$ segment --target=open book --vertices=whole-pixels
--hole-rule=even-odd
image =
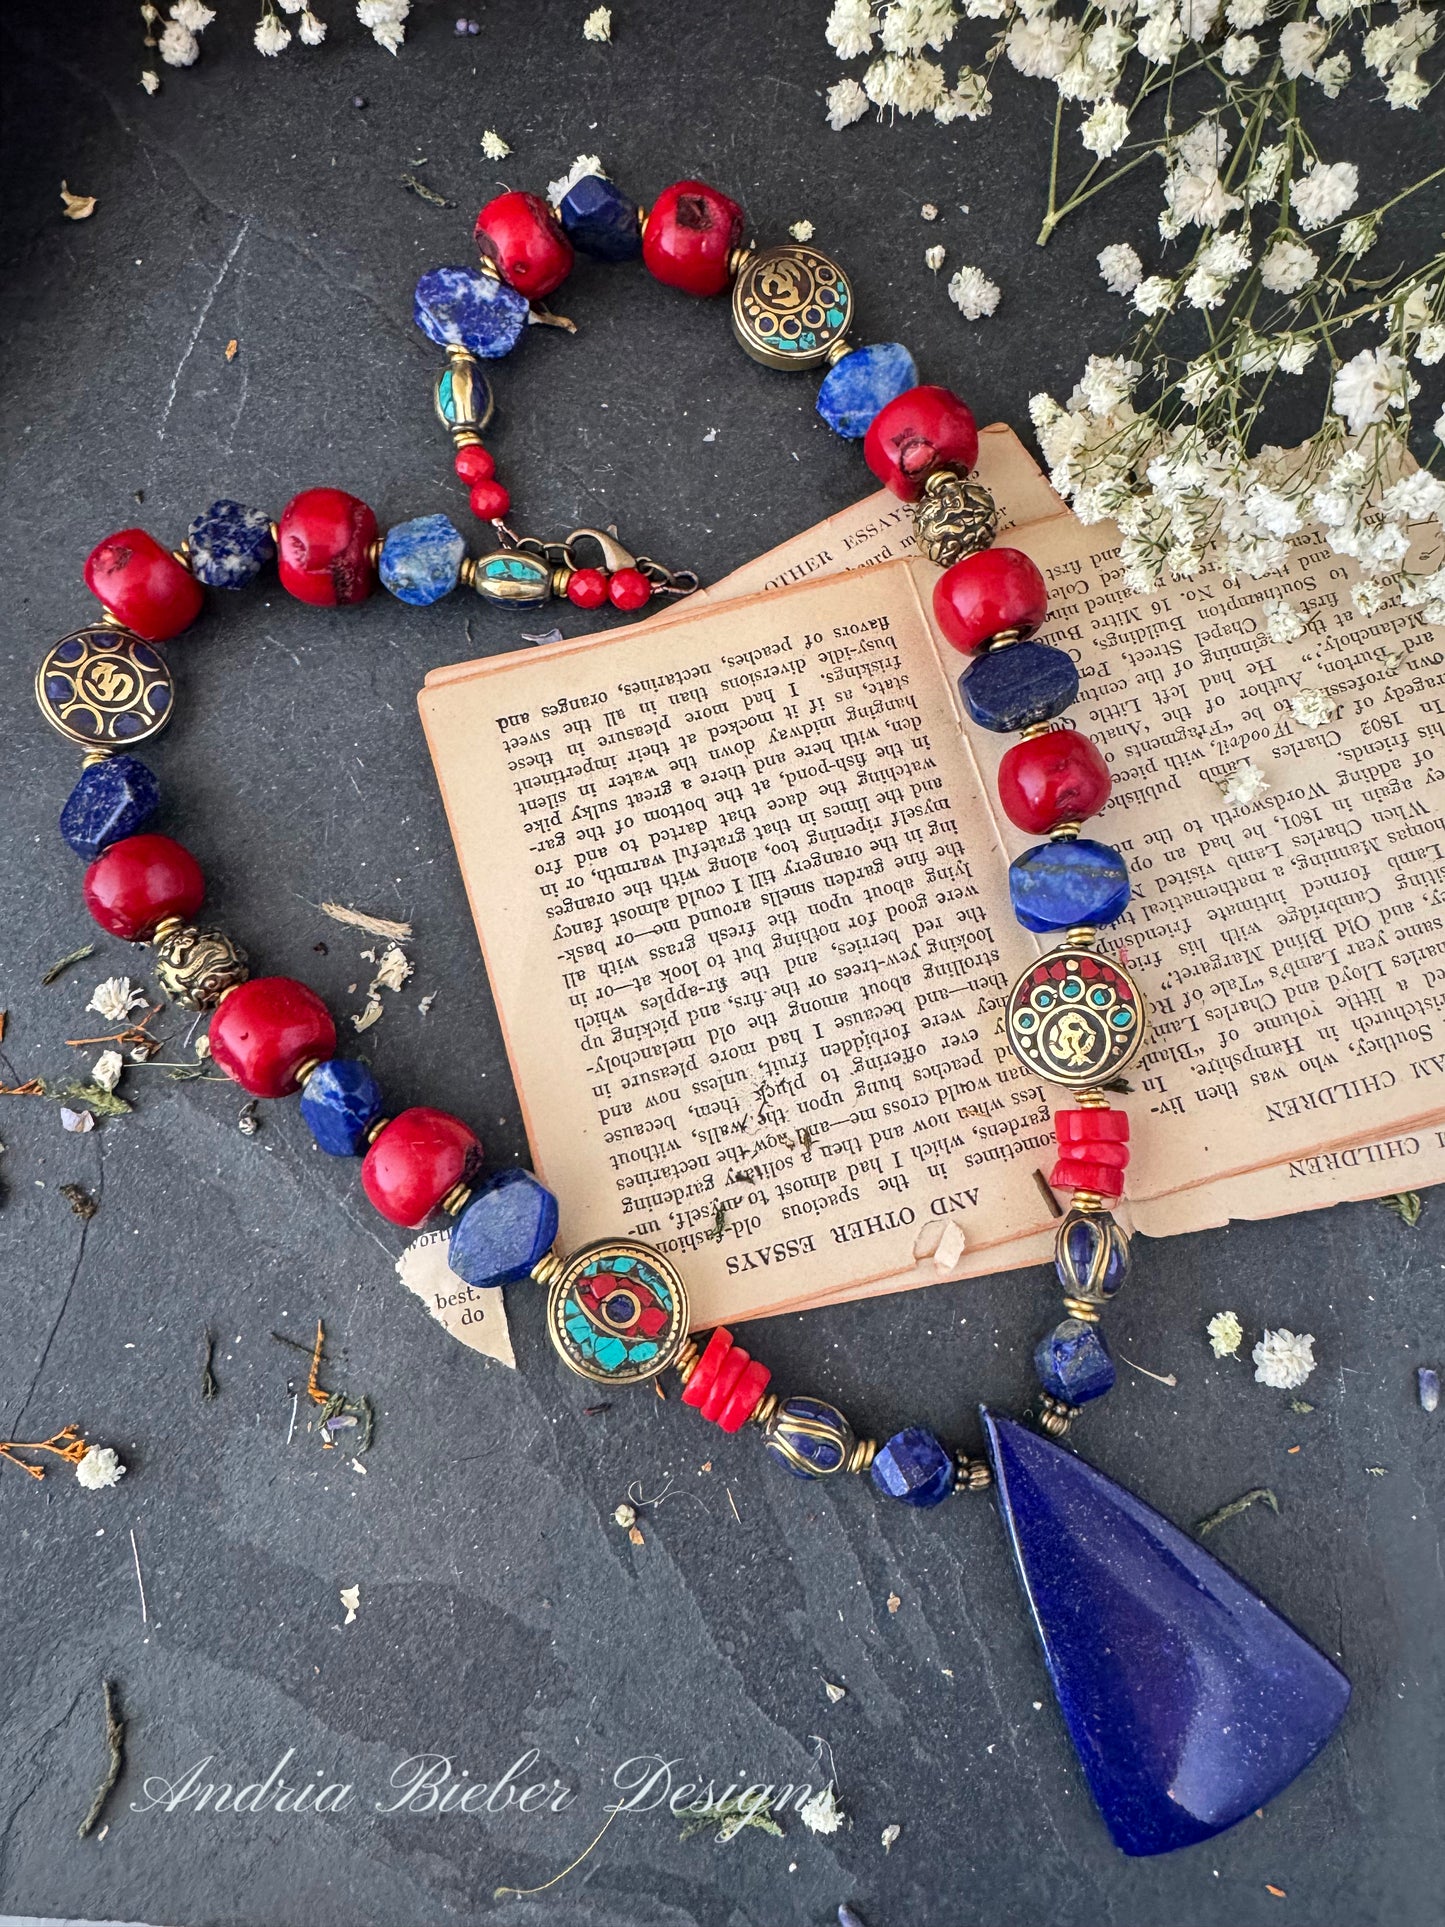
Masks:
[[[419,698],[539,1174],[558,1193],[567,1244],[624,1232],[659,1246],[683,1267],[699,1325],[1044,1261],[1051,1248],[1052,1093],[1016,1063],[999,1028],[1006,988],[1043,946],[1013,920],[1006,866],[1028,843],[998,808],[993,772],[1008,743],[964,721],[955,682],[964,662],[932,627],[933,567],[915,556],[905,510],[880,493],[638,627],[435,671]],[[1077,655],[1082,689],[1070,716],[1109,756],[1115,793],[1091,831],[1127,853],[1135,899],[1104,940],[1122,947],[1153,1008],[1152,1041],[1130,1072],[1134,1150],[1125,1216],[1151,1236],[1417,1187],[1445,1179],[1445,791],[1445,654],[1436,635],[1401,610],[1365,619],[1350,604],[1351,564],[1305,544],[1286,575],[1253,585],[1204,576],[1138,596],[1125,587],[1112,526],[1083,528],[1061,505],[1010,430],[982,436],[980,476],[996,493],[1009,541],[1032,555],[1051,585],[1047,638]],[[1299,643],[1270,645],[1259,611],[1281,593],[1315,620]],[[1252,806],[1226,805],[1220,785],[1247,754],[1273,784]],[[1288,699],[1307,687],[1335,695],[1338,718],[1312,731],[1294,721]],[[1388,671],[1386,643],[1409,656]]]

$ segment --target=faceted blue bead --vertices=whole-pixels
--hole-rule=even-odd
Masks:
[[[982,1413],[999,1503],[1055,1693],[1090,1787],[1116,1845],[1129,1856],[1157,1855],[1207,1839],[1249,1815],[1287,1787],[1327,1743],[1343,1716],[1351,1693],[1348,1679],[1295,1629],[1194,1540],[1086,1462],[1017,1423]]]
[[[1115,1382],[1115,1367],[1101,1332],[1094,1324],[1075,1318],[1066,1318],[1036,1344],[1033,1360],[1038,1381],[1046,1393],[1071,1406],[1081,1405],[1110,1392]]]
[[[594,258],[614,263],[635,259],[641,252],[641,220],[639,207],[609,180],[593,174],[573,184],[558,206],[561,226],[576,249]]]
[[[1131,894],[1126,862],[1116,849],[1093,840],[1080,838],[1035,845],[1014,860],[1009,869],[1010,894],[1016,918],[1027,930],[1040,933],[1083,925],[1105,925],[1117,920],[1128,906]]]
[[[249,509],[234,500],[223,498],[195,517],[188,530],[189,566],[196,579],[209,587],[237,589],[246,586],[276,555],[269,517],[262,511]]]
[[[959,679],[960,694],[974,723],[995,732],[1016,732],[1057,716],[1075,700],[1080,682],[1074,660],[1063,650],[1035,641],[1021,641],[991,650],[977,658]]]
[[[449,1242],[449,1267],[472,1287],[493,1287],[523,1281],[554,1243],[558,1228],[557,1199],[528,1170],[512,1169],[500,1173],[468,1203],[457,1222]]]
[[[381,1113],[382,1091],[368,1067],[361,1061],[336,1058],[320,1064],[307,1081],[300,1102],[300,1111],[320,1149],[334,1156],[356,1156],[365,1151],[367,1129]]]
[[[827,1401],[805,1396],[794,1396],[783,1401],[767,1424],[765,1437],[768,1454],[795,1478],[814,1479],[836,1472],[844,1465],[855,1442],[855,1435],[845,1416]]]
[[[387,530],[377,569],[385,587],[404,603],[415,606],[427,606],[439,600],[456,587],[465,553],[465,542],[446,515],[438,513],[409,520]]]
[[[954,1487],[955,1465],[951,1455],[931,1432],[922,1427],[908,1427],[891,1438],[876,1454],[871,1467],[872,1480],[881,1492],[908,1505],[921,1508],[936,1505],[949,1496]]]
[[[1132,1264],[1128,1237],[1110,1213],[1073,1210],[1060,1222],[1055,1239],[1055,1268],[1062,1288],[1067,1295],[1101,1299],[1111,1298],[1125,1282]]]
[[[888,403],[919,383],[915,361],[905,346],[896,342],[863,346],[841,358],[823,378],[816,401],[817,412],[835,433],[850,440],[863,437],[876,414]]]
[[[444,266],[422,276],[415,286],[414,322],[438,346],[462,346],[480,358],[499,358],[511,352],[526,326],[530,307],[525,297],[493,276],[471,269]]]
[[[100,855],[109,845],[138,831],[157,809],[161,788],[152,770],[137,758],[119,754],[84,768],[63,808],[59,820],[61,835],[75,853],[90,862]]]

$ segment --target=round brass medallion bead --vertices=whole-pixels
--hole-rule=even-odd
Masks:
[[[166,997],[184,1007],[199,1011],[215,1009],[227,992],[248,980],[249,970],[246,952],[234,940],[220,932],[183,924],[177,919],[169,919],[158,928],[153,940],[156,959],[155,975]]]
[[[991,547],[997,535],[998,511],[993,496],[985,486],[969,481],[955,472],[943,470],[929,478],[923,496],[911,508],[917,544],[928,559],[944,569],[970,554]]]

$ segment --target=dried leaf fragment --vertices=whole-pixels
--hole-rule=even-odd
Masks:
[[[381,988],[398,991],[413,972],[414,966],[399,945],[393,942],[389,945],[380,958],[376,974],[369,987],[373,993]]]
[[[339,1597],[346,1610],[344,1624],[348,1625],[354,1622],[358,1613],[360,1600],[359,1585],[353,1585],[340,1590]]]
[[[901,1608],[902,1600],[896,1592],[891,1591],[886,1600],[887,1609],[890,1614],[896,1614]]]
[[[830,1703],[837,1704],[846,1697],[846,1689],[840,1685],[824,1680],[823,1684],[826,1695]]]
[[[88,943],[58,960],[43,974],[40,981],[43,986],[47,986],[55,981],[67,969],[76,963],[85,959],[94,953],[95,947],[94,943]]]
[[[628,1536],[630,1541],[633,1545],[640,1546],[645,1544],[644,1536],[641,1529],[635,1525],[630,1528]]]
[[[234,361],[239,350],[239,343],[236,338],[232,338],[226,343],[225,354],[225,360],[229,363]]]
[[[1422,1200],[1418,1192],[1409,1191],[1385,1197],[1380,1201],[1384,1207],[1395,1213],[1407,1227],[1413,1228],[1419,1223],[1423,1208]]]
[[[69,1183],[59,1186],[60,1195],[65,1198],[74,1214],[84,1223],[94,1216],[98,1208],[97,1201],[78,1184]]]
[[[97,205],[97,197],[73,194],[68,188],[68,183],[62,181],[60,193],[63,207],[64,218],[74,221],[86,220],[93,214]]]
[[[413,938],[413,928],[409,922],[377,917],[334,902],[322,902],[319,907],[323,914],[340,923],[363,930],[369,934],[404,942]]]
[[[359,1033],[368,1029],[378,1021],[383,1013],[383,1006],[379,997],[373,994],[369,997],[366,1005],[361,1012],[352,1014],[351,1019],[354,1030]]]

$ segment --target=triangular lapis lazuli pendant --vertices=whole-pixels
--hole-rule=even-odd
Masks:
[[[1351,1690],[1346,1677],[1264,1601],[1186,1534],[1091,1465],[1019,1423],[984,1411],[983,1418],[1001,1510],[1058,1701],[1095,1800],[1117,1846],[1132,1856],[1156,1855],[1193,1844],[1225,1830],[1285,1789],[1322,1749],[1342,1720]]]

